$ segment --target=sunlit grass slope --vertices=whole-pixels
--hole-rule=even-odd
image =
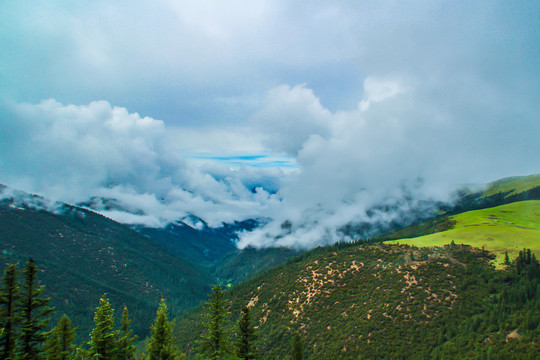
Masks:
[[[495,262],[499,266],[504,260],[504,255],[507,250],[511,259],[517,256],[518,252],[524,248],[530,248],[536,255],[540,257],[540,200],[518,202],[481,210],[467,212],[451,217],[457,222],[452,229],[437,233],[410,239],[402,239],[393,242],[408,244],[422,247],[427,246],[440,246],[454,241],[457,245],[461,243],[480,248],[484,247],[497,255]]]
[[[540,174],[535,175],[516,177],[510,177],[501,179],[491,183],[482,196],[487,197],[494,195],[498,193],[508,193],[507,197],[508,196],[514,195],[540,186]]]

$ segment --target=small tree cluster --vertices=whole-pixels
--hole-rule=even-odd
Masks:
[[[41,296],[45,288],[37,282],[37,268],[35,263],[31,258],[26,264],[22,272],[22,280],[19,279],[17,265],[13,264],[8,265],[4,272],[0,289],[0,328],[3,329],[0,338],[0,359],[22,359],[27,360],[42,359],[44,355],[43,343],[46,335],[46,330],[49,320],[48,315],[54,310],[47,305],[50,299]]]
[[[137,360],[135,345],[137,339],[130,327],[131,322],[126,306],[123,310],[119,329],[115,328],[114,310],[105,294],[101,299],[94,315],[94,327],[91,332],[89,341],[77,347],[74,342],[77,330],[71,326],[71,321],[66,315],[62,316],[57,325],[48,331],[48,325],[53,308],[47,306],[50,299],[42,296],[45,287],[40,285],[37,278],[38,271],[35,262],[30,258],[22,272],[22,279],[19,278],[16,264],[9,264],[5,269],[0,286],[0,360],[70,360],[74,359],[85,360]],[[172,323],[167,319],[167,307],[163,298],[158,309],[156,319],[152,327],[146,354],[140,359],[157,360],[181,360],[186,358],[175,345]]]
[[[90,335],[90,339],[85,350],[79,348],[78,355],[80,359],[136,360],[134,343],[137,339],[130,328],[130,321],[127,308],[125,306],[123,311],[119,330],[114,330],[114,312],[109,303],[108,298],[104,297],[100,301],[100,306],[98,307],[94,318],[95,326]],[[172,331],[173,327],[167,316],[167,307],[164,299],[162,299],[158,309],[155,321],[151,328],[151,335],[147,342],[148,345],[145,354],[141,359],[154,360],[180,360],[185,359],[185,355],[181,354],[175,343]]]
[[[257,337],[254,327],[251,322],[250,308],[246,306],[241,309],[241,315],[238,321],[233,343],[231,340],[231,332],[227,327],[227,320],[229,313],[224,294],[220,284],[213,286],[213,292],[209,295],[209,299],[205,306],[206,311],[203,315],[203,326],[207,329],[199,342],[199,358],[216,360],[227,359],[258,359],[258,354],[254,343]]]

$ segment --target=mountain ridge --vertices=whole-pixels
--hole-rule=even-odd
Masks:
[[[91,325],[93,313],[100,296],[106,291],[118,310],[124,303],[129,306],[134,318],[139,325],[135,330],[140,334],[145,334],[159,300],[164,296],[171,299],[171,309],[178,313],[199,303],[205,296],[215,278],[203,269],[175,255],[153,240],[125,226],[91,211],[66,205],[55,213],[43,209],[31,208],[23,204],[15,204],[5,197],[0,203],[0,258],[3,263],[23,263],[31,257],[35,260],[43,274],[42,282],[46,285],[46,292],[51,296],[58,311],[72,314],[82,331],[82,335],[86,335]]]

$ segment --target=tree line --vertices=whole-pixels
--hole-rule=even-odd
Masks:
[[[137,336],[133,334],[128,309],[124,305],[119,326],[115,326],[114,311],[106,295],[101,297],[93,319],[94,327],[90,332],[88,341],[76,344],[76,330],[73,326],[69,317],[64,314],[55,326],[50,328],[50,317],[54,310],[49,304],[50,298],[42,296],[45,288],[37,279],[38,268],[31,258],[26,263],[19,277],[18,264],[8,264],[4,271],[0,286],[0,360],[181,360],[186,358],[177,346],[173,332],[174,323],[168,319],[168,311],[165,299],[161,300],[148,338],[143,342],[137,343]],[[229,312],[221,284],[216,284],[209,296],[202,319],[206,331],[197,342],[198,359],[258,359],[260,355],[254,344],[258,336],[252,322],[250,308],[246,306],[241,309],[241,314],[234,333],[229,330],[227,322]],[[292,344],[290,359],[303,360],[302,341],[297,333]]]

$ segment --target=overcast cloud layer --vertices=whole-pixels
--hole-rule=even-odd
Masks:
[[[83,6],[62,1],[43,3],[21,1],[0,4],[0,183],[65,202],[84,202],[120,221],[160,226],[193,214],[213,225],[256,217],[270,219],[264,227],[242,235],[238,246],[293,246],[310,247],[343,239],[339,227],[367,220],[366,210],[375,204],[399,202],[406,209],[425,199],[446,199],[451,189],[461,184],[485,182],[506,176],[540,173],[540,35],[540,5],[534,2],[477,1],[468,3],[421,1],[332,2],[248,1],[211,1],[93,2]],[[389,220],[398,214],[380,214]],[[293,225],[281,226],[286,219]]]

